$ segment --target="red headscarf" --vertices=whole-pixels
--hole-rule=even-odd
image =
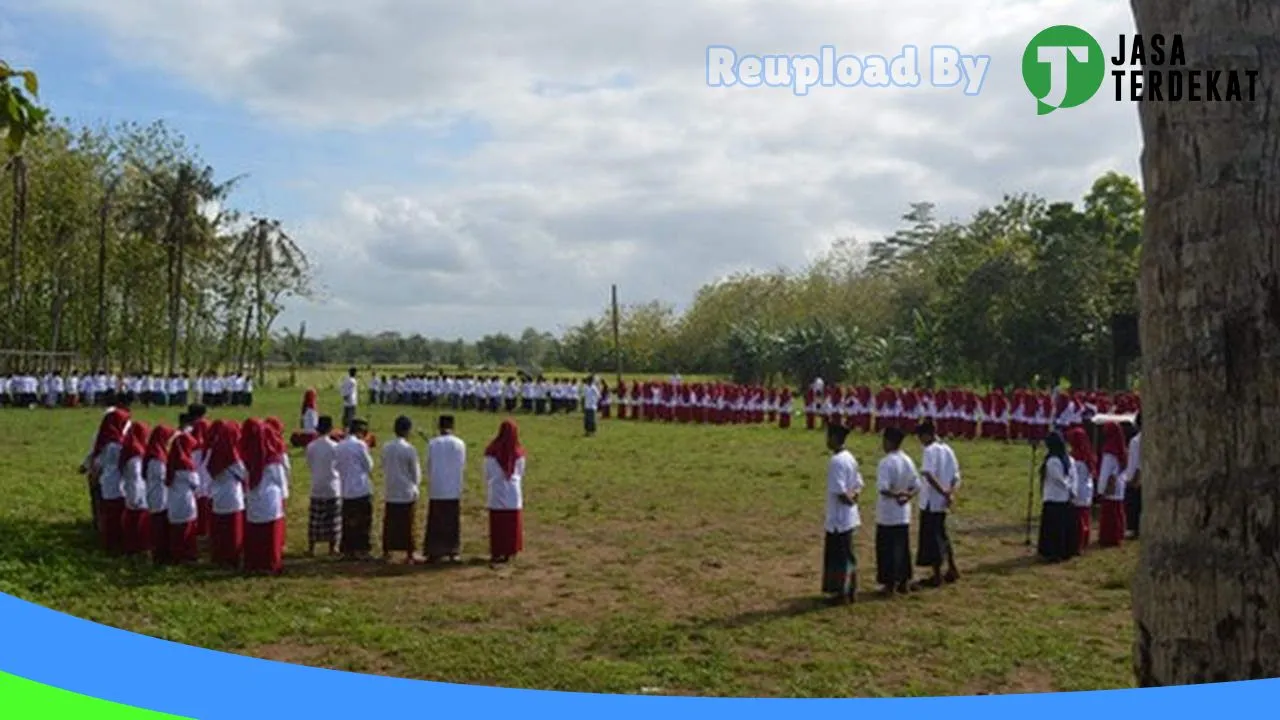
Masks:
[[[169,449],[165,479],[166,486],[172,486],[177,472],[193,472],[197,469],[191,454],[197,446],[197,440],[192,435],[184,433],[178,433]]]
[[[239,439],[239,451],[247,470],[247,483],[250,490],[254,489],[261,483],[266,467],[274,462],[280,462],[282,444],[277,439],[277,433],[267,424],[256,419],[249,419],[244,423],[243,432]]]
[[[262,424],[279,435],[283,435],[284,429],[282,421],[276,417],[269,417],[264,420]]]
[[[1065,438],[1070,447],[1070,453],[1072,458],[1085,464],[1089,469],[1091,476],[1096,478],[1098,473],[1098,460],[1088,436],[1084,429],[1079,427],[1073,427],[1066,432]]]
[[[144,455],[146,448],[148,429],[146,425],[139,421],[135,421],[130,424],[123,443],[121,452],[118,459],[117,467],[122,473],[125,469],[127,464],[131,459]]]
[[[123,444],[125,440],[125,432],[131,416],[127,410],[117,408],[107,413],[102,420],[93,447],[93,456],[100,454],[105,447],[112,443]]]
[[[1127,445],[1123,430],[1117,422],[1108,422],[1103,427],[1103,438],[1102,455],[1111,454],[1116,457],[1123,469],[1127,464]]]
[[[518,460],[526,455],[525,450],[519,441],[518,428],[512,419],[502,421],[498,434],[485,450],[485,456],[494,458],[505,473],[509,476],[513,474]]]
[[[204,418],[200,418],[192,423],[191,428],[191,435],[196,442],[193,450],[206,447],[210,440],[210,436],[212,427],[208,420]]]
[[[306,412],[308,410],[316,410],[317,394],[315,389],[307,389],[304,393],[302,403],[302,412]]]
[[[163,462],[166,460],[169,444],[174,434],[174,430],[164,425],[157,425],[151,432],[147,445],[144,458],[144,463],[153,460],[159,460]]]
[[[207,442],[210,448],[207,463],[207,467],[210,477],[214,478],[241,459],[239,451],[239,444],[240,428],[232,421],[217,420],[212,424]]]

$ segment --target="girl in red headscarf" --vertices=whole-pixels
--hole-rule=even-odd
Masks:
[[[150,551],[150,531],[146,500],[146,484],[144,474],[144,460],[148,436],[148,426],[135,420],[130,425],[118,460],[124,504],[122,515],[122,548],[125,555],[137,555]]]
[[[304,392],[301,409],[301,429],[305,432],[315,432],[318,423],[317,396],[316,390],[309,388]]]
[[[1125,493],[1125,480],[1124,471],[1128,459],[1127,444],[1123,430],[1118,423],[1108,422],[1103,427],[1103,442],[1098,480],[1100,500],[1100,516],[1099,545],[1106,547],[1112,547],[1120,545],[1124,539],[1126,522],[1124,501]]]
[[[506,420],[501,424],[498,434],[486,448],[484,455],[484,471],[487,487],[491,564],[496,565],[506,562],[523,550],[523,533],[522,514],[523,506],[522,483],[525,473],[526,453],[519,440],[517,427],[513,420]]]
[[[150,536],[153,561],[158,565],[167,564],[170,560],[168,537],[166,470],[168,448],[174,431],[163,425],[157,425],[151,432],[143,458],[144,474],[146,490],[147,522]]]
[[[193,455],[200,481],[197,491],[197,505],[198,511],[197,530],[200,537],[208,537],[211,533],[213,515],[212,504],[212,479],[207,470],[207,464],[212,427],[209,421],[202,417],[192,421],[190,432],[195,441]]]
[[[123,517],[125,506],[120,468],[120,459],[129,425],[129,414],[127,410],[117,408],[106,414],[101,422],[88,465],[91,477],[97,477],[98,485],[97,522],[101,543],[108,553],[119,553],[123,548]]]
[[[195,563],[198,559],[198,512],[197,493],[201,483],[194,455],[198,443],[194,435],[189,433],[178,433],[169,448],[165,476],[169,550],[169,557],[172,562],[183,563]]]
[[[233,421],[219,420],[211,425],[207,465],[208,474],[212,479],[211,488],[212,510],[211,541],[212,561],[216,564],[232,568],[239,567],[244,545],[244,519],[245,504],[244,493],[245,469],[240,452],[240,429]]]
[[[283,569],[285,510],[288,483],[287,452],[277,424],[249,419],[244,425],[240,443],[240,451],[246,471],[248,492],[244,546],[244,568],[246,572],[279,575]]]
[[[789,429],[791,426],[793,407],[793,398],[790,389],[784,387],[779,394],[778,403],[778,421],[780,429]]]
[[[1090,440],[1084,429],[1080,427],[1073,427],[1067,431],[1065,437],[1070,449],[1070,455],[1073,461],[1073,474],[1075,491],[1072,497],[1072,503],[1075,509],[1079,552],[1083,553],[1089,544],[1091,532],[1091,517],[1094,494],[1094,482],[1098,472],[1098,461]]]

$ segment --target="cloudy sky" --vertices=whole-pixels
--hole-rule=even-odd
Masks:
[[[1040,117],[1020,77],[1021,54],[1031,36],[1048,25],[1072,23],[1103,37],[1133,30],[1128,4],[1111,0],[980,0],[960,4],[927,0],[643,0],[362,0],[0,0],[0,56],[40,72],[46,104],[78,122],[168,119],[225,175],[250,173],[233,204],[283,219],[317,264],[324,299],[290,308],[285,322],[307,321],[310,333],[391,330],[467,338],[534,325],[553,331],[599,312],[616,282],[625,303],[661,299],[681,307],[701,284],[740,269],[801,266],[837,236],[870,240],[891,231],[909,201],[933,200],[943,216],[963,216],[1009,192],[1032,191],[1057,199],[1076,199],[1103,170],[1137,173],[1139,137],[1135,108],[1100,95],[1085,106]],[[967,97],[960,88],[818,88],[803,98],[781,88],[707,87],[707,47],[727,44],[741,54],[814,54],[825,44],[852,55],[896,55],[907,44],[921,47],[927,77],[929,46],[946,44],[992,60],[981,94]]]

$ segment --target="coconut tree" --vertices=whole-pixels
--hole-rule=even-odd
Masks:
[[[1147,202],[1140,276],[1141,334],[1143,354],[1144,439],[1140,479],[1145,501],[1140,562],[1132,588],[1136,626],[1135,669],[1141,687],[1280,677],[1280,439],[1273,430],[1280,421],[1280,160],[1276,121],[1280,116],[1280,13],[1275,2],[1132,0],[1138,32],[1183,38],[1188,70],[1258,69],[1254,102],[1144,102],[1138,105],[1144,141],[1142,163]]]
[[[286,295],[304,296],[309,292],[310,268],[305,253],[284,230],[279,220],[254,216],[235,242],[232,251],[237,277],[248,277],[253,287],[253,296],[249,311],[253,316],[253,326],[255,330],[255,374],[259,382],[263,382],[265,371],[265,353],[271,326],[280,311],[279,300]],[[251,324],[247,317],[245,325],[246,338]]]

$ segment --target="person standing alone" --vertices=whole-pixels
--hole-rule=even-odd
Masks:
[[[354,366],[348,369],[348,376],[341,382],[340,391],[343,405],[342,428],[349,428],[356,417],[358,402],[358,388],[357,370]]]

